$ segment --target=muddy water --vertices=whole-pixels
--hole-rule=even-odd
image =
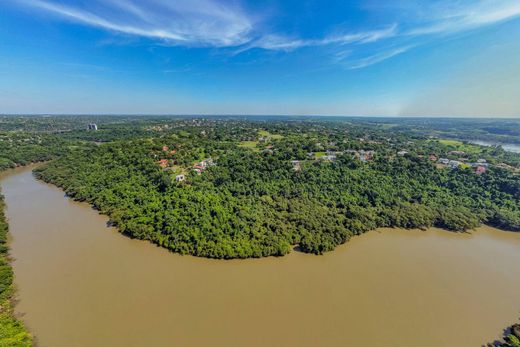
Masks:
[[[146,242],[127,239],[105,225],[107,220],[85,205],[68,200],[59,189],[35,180],[28,169],[19,169],[6,174],[1,183],[7,203],[12,235],[12,251],[20,301],[16,308],[37,338],[40,346],[383,346],[479,346],[498,337],[503,327],[514,322],[520,315],[520,235],[484,227],[470,235],[459,235],[434,229],[427,231],[382,230],[360,236],[333,252],[321,257],[297,253],[285,257],[240,261],[218,261],[175,255]]]

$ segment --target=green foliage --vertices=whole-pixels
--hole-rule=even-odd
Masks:
[[[510,210],[506,209],[498,208],[495,215],[493,219],[493,223],[498,226],[502,228],[509,229],[513,231],[520,231],[520,214]]]
[[[32,346],[32,339],[22,322],[13,317],[11,302],[11,298],[13,291],[13,273],[7,258],[8,257],[6,243],[8,227],[3,211],[4,207],[3,197],[0,194],[0,282],[0,347],[15,347]]]
[[[508,342],[511,347],[520,347],[520,339],[514,335],[513,334],[509,334],[507,337]]]
[[[29,133],[0,133],[0,171],[20,165],[26,165],[35,162],[40,162],[49,160],[57,156],[62,155],[71,149],[65,141],[57,137],[45,134]]]
[[[256,144],[258,151],[242,148],[245,142],[258,139],[256,123],[240,122],[206,123],[195,126],[187,123],[176,130],[156,137],[127,139],[71,152],[35,171],[38,177],[61,187],[74,199],[89,202],[101,212],[108,215],[121,232],[132,237],[149,240],[178,253],[215,258],[244,258],[286,254],[294,244],[305,252],[320,254],[331,250],[351,237],[379,227],[424,228],[436,226],[455,231],[471,230],[484,222],[509,230],[518,230],[520,186],[517,174],[510,171],[490,168],[485,175],[477,175],[470,170],[437,169],[427,158],[427,154],[448,155],[450,150],[435,142],[403,135],[388,141],[389,133],[321,123],[312,124],[282,123],[262,124],[262,134],[279,134],[276,138]],[[187,181],[176,183],[171,171],[161,169],[155,162],[161,158],[167,158],[187,173]],[[192,164],[206,157],[213,157],[217,164],[199,175],[189,172]],[[348,151],[354,149],[376,150],[373,162],[363,163]],[[336,161],[314,160],[325,150],[339,153]],[[395,153],[404,147],[411,153],[405,157],[396,157]],[[294,170],[290,160],[300,160],[301,170]],[[175,154],[163,153],[162,146],[177,149]],[[355,134],[345,137],[345,128]],[[262,148],[269,145],[269,151]]]

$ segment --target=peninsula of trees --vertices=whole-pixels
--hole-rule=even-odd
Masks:
[[[286,120],[196,119],[171,119],[111,124],[105,131],[99,121],[97,131],[75,130],[60,135],[60,140],[76,143],[57,159],[37,169],[37,177],[61,187],[74,199],[87,202],[106,215],[121,232],[132,237],[151,241],[178,253],[215,258],[241,258],[285,255],[294,247],[306,252],[320,254],[332,250],[353,236],[380,227],[425,228],[436,226],[455,231],[466,231],[485,223],[507,230],[520,231],[520,204],[519,155],[503,151],[500,147],[486,147],[421,134],[413,131],[396,131],[391,127],[347,121],[290,121]]]

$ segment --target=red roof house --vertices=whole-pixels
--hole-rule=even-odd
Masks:
[[[159,166],[162,166],[160,167],[164,168],[168,167],[168,160],[166,159],[162,159],[158,162]]]
[[[478,175],[485,173],[486,171],[486,167],[482,166],[478,166],[476,169],[476,174],[480,174]]]

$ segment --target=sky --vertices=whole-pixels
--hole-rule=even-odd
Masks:
[[[241,114],[393,116],[520,117],[520,0],[246,0],[0,0],[0,114],[16,113],[49,114]]]

